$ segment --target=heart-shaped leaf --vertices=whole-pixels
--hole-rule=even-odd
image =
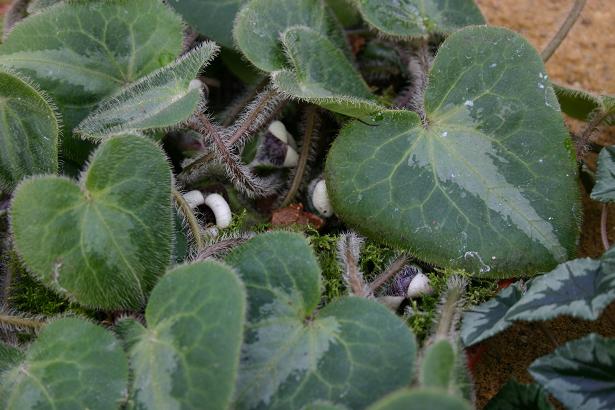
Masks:
[[[132,319],[125,320],[119,324],[119,330],[128,338],[130,361],[134,376],[132,398],[137,409],[201,409],[205,404],[208,409],[227,409],[234,389],[238,369],[245,314],[245,293],[242,283],[231,269],[217,262],[207,261],[179,267],[166,274],[152,291],[145,314],[147,329]]]
[[[529,369],[530,374],[551,394],[568,408],[578,410],[610,410],[615,408],[615,339],[607,339],[593,333],[583,338],[569,342],[555,350],[552,354],[542,357],[533,362]]]
[[[615,146],[609,146],[603,148],[600,152],[598,162],[596,183],[591,193],[591,198],[598,201],[605,202],[615,202]]]
[[[65,2],[49,7],[17,24],[0,48],[0,63],[22,72],[34,80],[53,97],[60,109],[65,127],[63,150],[71,159],[82,160],[90,144],[71,138],[71,131],[101,99],[113,94],[122,88],[173,60],[181,53],[183,37],[182,23],[180,18],[159,0],[95,0],[93,1]]]
[[[553,408],[549,401],[546,393],[541,387],[535,384],[527,385],[521,384],[515,381],[509,381],[504,386],[486,405],[485,410],[552,410]]]
[[[469,410],[473,407],[467,402],[461,398],[449,394],[446,390],[438,389],[420,389],[412,390],[404,389],[387,396],[368,408],[368,410],[423,410],[427,409],[432,410]]]
[[[381,0],[353,0],[364,19],[372,26],[388,35],[404,37],[418,37],[433,33],[448,33],[469,25],[478,25],[486,23],[480,11],[474,0],[457,0],[453,1],[431,0],[405,0],[401,1]]]
[[[321,281],[318,263],[306,240],[298,234],[276,232],[258,236],[235,250],[227,257],[227,261],[238,270],[248,290],[248,322],[242,354],[236,400],[237,408],[300,408],[318,398],[354,408],[361,408],[411,381],[416,346],[413,335],[405,324],[386,308],[378,303],[355,297],[346,297],[333,302],[317,312],[320,296]]]
[[[15,246],[26,265],[45,285],[83,305],[99,308],[112,309],[141,306],[149,290],[170,261],[172,242],[171,172],[165,156],[159,147],[144,138],[135,136],[120,136],[108,140],[97,149],[91,159],[89,167],[79,184],[65,178],[50,176],[26,180],[16,189],[11,208],[11,217]]]
[[[292,1],[282,0],[251,0],[238,13],[234,28],[234,37],[239,48],[251,63],[260,69],[269,72],[282,69],[286,66],[286,59],[279,40],[281,34],[291,27],[296,26],[303,26],[308,27],[330,38],[341,50],[347,50],[347,45],[343,31],[330,10],[323,0],[296,0]]]
[[[194,113],[202,99],[203,95],[200,82],[194,80],[201,68],[209,63],[216,54],[219,48],[213,42],[207,42],[179,59],[173,64],[168,65],[147,76],[125,88],[117,94],[105,100],[77,127],[76,132],[84,136],[97,140],[103,139],[111,135],[132,132],[169,128],[186,120]]]
[[[513,324],[507,318],[507,314],[510,308],[516,304],[522,297],[522,291],[519,283],[516,283],[504,289],[494,298],[480,305],[467,310],[464,314],[460,335],[464,346],[469,347],[505,330]]]
[[[27,176],[36,174],[57,173],[58,167],[58,137],[59,129],[56,115],[49,101],[30,83],[19,76],[9,72],[0,71],[0,189],[8,192],[13,190],[18,182]]]
[[[179,1],[172,1],[168,3],[198,32],[226,47],[230,48],[234,47],[232,35],[233,24],[237,13],[240,7],[246,0],[183,0]]]
[[[596,320],[607,306],[615,300],[615,271],[606,268],[602,261],[586,258],[570,261],[558,266],[554,271],[543,275],[533,280],[530,288],[516,304],[510,308],[506,316],[507,320],[524,320],[528,321],[547,320],[563,315],[567,315],[588,320]]]
[[[576,163],[569,138],[552,88],[546,79],[542,61],[530,44],[520,36],[506,29],[487,27],[469,27],[452,34],[442,45],[434,62],[425,96],[426,119],[423,124],[417,114],[407,111],[390,111],[374,117],[372,127],[357,121],[343,129],[329,153],[326,168],[327,187],[335,212],[347,223],[372,238],[405,247],[424,260],[445,267],[462,268],[481,276],[501,276],[526,275],[550,269],[569,258],[575,250],[578,233],[580,205],[576,179]]]
[[[30,347],[22,360],[0,376],[0,404],[3,409],[10,410],[39,409],[90,409],[94,410],[117,409],[125,398],[128,381],[128,364],[120,342],[111,333],[100,327],[86,321],[75,318],[64,318],[52,322],[43,329],[36,340]]]
[[[314,30],[307,27],[291,27],[282,36],[282,42],[294,69],[288,69],[272,72],[272,78],[273,84],[279,91],[288,95],[293,98],[297,98],[317,104],[332,111],[355,117],[362,117],[385,109],[371,92],[360,74],[337,46],[325,36]]]

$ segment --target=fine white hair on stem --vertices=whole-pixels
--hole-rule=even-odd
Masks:
[[[372,295],[367,285],[364,280],[363,274],[360,269],[359,264],[360,254],[364,244],[365,239],[353,232],[348,232],[341,235],[338,241],[337,247],[338,257],[338,261],[343,273],[343,278],[348,290],[351,295],[362,297],[371,297]]]
[[[449,339],[452,343],[456,343],[457,335],[457,329],[461,316],[461,311],[463,306],[465,291],[468,283],[466,278],[455,275],[449,278],[447,282],[446,289],[443,293],[439,307],[435,331],[432,337],[434,341],[444,339]]]
[[[255,234],[251,232],[228,235],[223,235],[216,238],[212,238],[202,251],[198,253],[194,260],[198,261],[212,258],[216,259],[224,257],[226,254],[234,248],[244,243],[255,236]]]

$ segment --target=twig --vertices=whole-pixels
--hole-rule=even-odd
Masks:
[[[408,260],[408,255],[402,254],[392,262],[390,266],[383,272],[379,276],[375,278],[369,286],[370,291],[373,293],[381,286],[386,283],[389,279],[393,277],[407,264]]]
[[[181,193],[175,189],[172,190],[174,199],[180,211],[184,216],[193,236],[198,252],[201,252],[205,247],[205,243],[202,237],[201,231],[201,227],[196,216],[194,214],[188,203],[186,201]]]
[[[605,251],[607,251],[610,247],[607,231],[607,225],[608,211],[607,204],[603,202],[602,206],[601,215],[601,237],[603,246]]]
[[[568,15],[555,35],[541,53],[542,60],[546,63],[556,51],[578,19],[585,5],[587,0],[576,0]]]
[[[289,206],[294,199],[301,185],[310,155],[313,137],[318,123],[317,119],[318,115],[316,107],[317,106],[311,105],[307,108],[305,130],[302,142],[301,152],[291,185],[285,197],[280,206],[282,208]]]

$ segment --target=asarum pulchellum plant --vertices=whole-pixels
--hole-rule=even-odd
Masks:
[[[615,270],[611,250],[599,259],[572,259],[581,224],[576,165],[591,148],[590,137],[601,125],[615,122],[615,99],[552,85],[543,66],[577,18],[584,1],[577,1],[567,21],[541,55],[520,35],[503,28],[488,27],[474,1],[306,0],[15,0],[7,13],[0,53],[0,238],[3,268],[0,284],[0,406],[4,409],[348,409],[471,409],[475,396],[463,349],[508,328],[514,320],[540,321],[564,314],[595,320],[615,298]],[[547,392],[570,408],[606,409],[615,407],[614,340],[591,334],[534,361],[529,370],[538,385],[507,384],[488,406],[495,408],[512,403],[548,409]],[[299,202],[337,243],[338,266],[322,265],[334,271],[346,294],[335,298],[321,294],[333,272],[323,271],[310,241],[299,232],[267,231],[271,214]],[[603,203],[603,239],[607,250],[606,204],[614,200],[615,148],[601,151],[592,198]],[[467,291],[480,280],[538,276],[527,284],[514,284],[489,301],[464,313]],[[420,345],[408,324],[417,302],[431,299],[436,307],[432,332]],[[17,309],[14,293],[23,289],[22,278],[34,279],[24,293],[44,294],[61,306],[50,313]],[[362,262],[374,243],[389,245],[390,258],[369,269]],[[573,141],[563,123],[561,110],[588,123]],[[361,36],[365,47],[348,44],[349,34]]]

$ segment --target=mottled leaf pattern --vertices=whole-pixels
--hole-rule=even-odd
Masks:
[[[472,409],[472,406],[461,398],[448,394],[446,390],[438,389],[426,389],[410,390],[404,389],[387,396],[368,408],[368,410],[467,410]]]
[[[480,11],[474,0],[353,0],[363,17],[371,26],[388,35],[404,37],[417,37],[433,33],[448,33],[469,25],[478,25],[486,23]]]
[[[49,101],[29,82],[10,72],[0,71],[0,189],[10,193],[24,177],[37,174],[58,173],[58,137],[59,129],[56,115]]]
[[[598,201],[605,202],[611,202],[615,201],[615,146],[608,146],[603,148],[600,152],[598,160],[598,166],[596,176],[596,183],[591,193],[591,198]]]
[[[551,394],[568,408],[578,410],[610,410],[615,408],[615,339],[607,339],[595,334],[591,334],[583,338],[569,342],[558,348],[551,354],[542,357],[533,362],[529,369],[530,374]]]
[[[11,217],[15,246],[26,265],[45,285],[81,304],[93,307],[111,309],[142,306],[149,290],[170,261],[172,240],[171,172],[165,156],[159,147],[144,138],[135,136],[119,136],[108,140],[95,151],[89,165],[79,184],[65,178],[49,176],[26,180],[17,188],[12,202]]]
[[[292,1],[282,0],[250,0],[238,14],[234,27],[234,38],[239,48],[249,61],[261,70],[269,72],[282,69],[286,66],[286,60],[280,42],[280,35],[292,26],[303,26],[308,27],[328,37],[342,50],[347,50],[347,45],[343,31],[323,0],[296,0]]]
[[[159,0],[94,0],[92,1],[65,2],[46,8],[17,24],[0,48],[0,64],[14,68],[30,77],[55,99],[62,114],[64,126],[63,152],[71,159],[83,160],[89,149],[89,145],[72,138],[71,131],[94,107],[99,101],[149,73],[174,60],[182,50],[182,20]]]
[[[549,410],[553,409],[544,390],[539,386],[535,384],[527,385],[521,384],[515,381],[509,381],[502,388],[486,405],[485,410]]]
[[[272,79],[274,86],[283,93],[293,97],[317,104],[329,110],[356,117],[363,117],[375,112],[381,111],[385,108],[379,104],[360,74],[336,45],[325,36],[312,29],[305,27],[294,27],[289,29],[282,35],[281,39],[293,68],[272,72]]]
[[[569,258],[575,250],[580,210],[576,180],[576,164],[570,141],[552,88],[546,77],[541,59],[529,43],[518,35],[505,29],[488,27],[471,27],[455,32],[442,45],[434,62],[425,96],[426,124],[415,113],[406,111],[389,111],[373,116],[371,126],[356,121],[343,129],[329,152],[326,169],[327,188],[335,211],[347,223],[369,237],[405,247],[423,260],[445,267],[462,268],[479,276],[492,277],[534,274],[549,269]]]
[[[510,308],[516,304],[522,297],[522,291],[519,283],[516,283],[504,289],[494,298],[478,306],[473,307],[464,312],[460,335],[464,346],[468,347],[484,340],[506,329],[513,324],[507,318],[507,314]]]
[[[245,292],[242,284],[232,270],[218,262],[208,261],[179,267],[167,273],[153,289],[145,314],[147,329],[131,318],[119,324],[119,330],[126,336],[129,346],[129,355],[134,377],[132,393],[136,409],[202,409],[223,410],[228,408],[237,375],[245,312]]]
[[[406,326],[383,306],[365,299],[352,297],[340,299],[315,312],[320,300],[320,273],[317,260],[303,237],[297,234],[277,232],[258,236],[231,253],[226,260],[240,272],[248,291],[248,319],[242,355],[235,407],[277,409],[300,408],[313,402],[315,397],[352,408],[363,407],[390,392],[410,382],[415,351],[414,337]]]
[[[114,134],[169,128],[185,121],[196,111],[203,96],[200,82],[193,82],[202,67],[210,62],[218,51],[218,47],[213,42],[207,42],[184,56],[174,63],[164,67],[124,89],[118,94],[105,100],[77,127],[76,132],[84,136],[97,140],[102,139]]]
[[[73,410],[86,409],[98,410],[117,409],[125,398],[128,381],[128,363],[119,341],[107,330],[81,319],[73,318],[63,318],[55,321],[44,327],[37,339],[30,347],[22,360],[0,376],[0,406],[6,410],[51,409]]]

